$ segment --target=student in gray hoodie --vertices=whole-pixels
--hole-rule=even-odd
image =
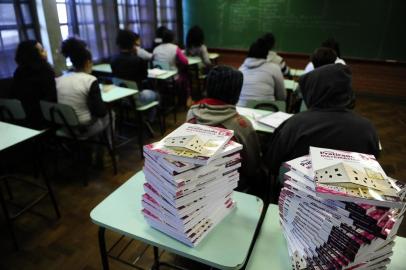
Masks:
[[[248,56],[242,65],[239,69],[243,74],[244,80],[239,100],[237,106],[247,106],[247,103],[252,100],[256,101],[259,100],[265,101],[286,100],[286,91],[284,85],[284,79],[280,67],[273,63],[267,62],[268,48],[266,41],[262,39],[258,39],[255,43],[252,44],[249,50]]]
[[[236,106],[243,82],[243,77],[241,72],[230,67],[224,66],[215,66],[209,73],[207,77],[207,98],[201,100],[191,107],[187,115],[187,122],[227,128],[228,129],[234,130],[234,140],[242,144],[244,149],[241,151],[242,161],[242,165],[239,185],[238,190],[244,190],[255,185],[254,181],[259,172],[260,154],[259,142],[255,131],[250,121],[243,116],[239,115],[236,110]]]

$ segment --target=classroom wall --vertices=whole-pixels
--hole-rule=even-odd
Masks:
[[[351,68],[353,75],[353,86],[356,93],[361,94],[400,98],[406,100],[406,63],[393,63],[381,61],[376,61],[356,59],[344,59]],[[231,65],[237,68],[240,66],[246,57],[247,51],[243,50],[217,49],[215,48],[209,48],[210,51],[221,53],[220,63]],[[309,60],[309,55],[297,53],[286,53],[281,52],[280,54],[284,57],[288,65],[292,68],[304,69]]]

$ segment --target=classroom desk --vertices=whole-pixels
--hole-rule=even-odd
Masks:
[[[21,142],[25,141],[34,137],[44,132],[27,128],[7,123],[3,122],[0,121],[0,151],[4,150]]]
[[[285,89],[290,90],[294,92],[296,89],[298,85],[298,83],[296,81],[287,79],[284,79],[284,83]]]
[[[305,75],[305,71],[302,69],[290,69],[290,71],[291,75],[295,77],[299,77],[303,75],[304,73]]]
[[[164,70],[166,71],[164,74],[157,76],[152,75],[151,70],[152,69],[148,69],[148,78],[151,79],[166,80],[176,75],[177,73],[177,71],[173,70]],[[97,64],[99,65],[95,65],[92,67],[92,71],[99,72],[107,74],[112,75],[112,70],[110,64]]]
[[[49,195],[58,219],[60,216],[60,212],[48,179],[43,172],[41,161],[39,161],[36,165],[43,176],[45,187],[32,181],[27,181],[21,177],[17,177],[12,174],[1,175],[4,172],[0,171],[0,178],[1,183],[5,183],[6,189],[10,197],[12,193],[9,185],[7,181],[19,181],[27,183],[32,189],[33,187],[44,191],[33,199],[32,199],[23,206],[19,207],[18,212],[11,212],[7,206],[7,201],[2,192],[0,187],[0,205],[4,213],[5,221],[16,249],[19,247],[12,223],[13,221],[34,207]],[[0,152],[25,141],[32,139],[45,132],[45,130],[35,130],[0,121]],[[7,168],[6,156],[4,156],[4,160],[0,164],[0,169]],[[39,155],[39,159],[41,159],[41,155]]]
[[[142,207],[141,202],[141,197],[144,192],[143,187],[145,180],[144,174],[140,171],[111,194],[91,211],[90,216],[93,222],[99,226],[99,240],[103,269],[105,270],[109,268],[104,235],[106,229],[125,235],[129,237],[154,246],[154,255],[158,253],[156,248],[161,248],[184,257],[221,269],[238,269],[242,267],[246,260],[249,249],[263,208],[263,204],[262,200],[254,196],[238,192],[234,192],[233,198],[237,202],[236,209],[231,213],[207,235],[197,247],[191,248],[157,230],[151,228],[145,220],[141,212]],[[155,260],[160,260],[156,256]]]
[[[134,95],[138,93],[138,90],[121,87],[113,85],[105,85],[105,84],[101,86],[101,93],[103,102],[107,103],[111,103],[123,98]]]
[[[282,232],[279,222],[278,205],[270,204],[263,222],[257,239],[247,265],[246,270],[252,270],[263,269],[282,270],[291,269],[291,261],[288,253],[287,244]],[[405,269],[404,259],[406,258],[406,238],[398,237],[395,239],[394,254],[391,259],[391,262],[387,269],[390,270],[398,270]]]
[[[273,133],[275,129],[271,127],[258,122],[256,120],[267,115],[272,114],[272,112],[270,111],[256,109],[244,107],[241,107],[237,106],[236,108],[238,113],[241,115],[245,116],[248,120],[250,120],[252,124],[254,129],[257,131],[267,133]]]

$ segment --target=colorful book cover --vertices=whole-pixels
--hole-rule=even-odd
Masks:
[[[158,155],[180,161],[200,165],[206,165],[215,158],[217,153],[221,151],[234,135],[233,131],[231,130],[221,128],[189,123],[185,123],[164,138],[158,143],[151,145],[151,144],[143,146],[146,153],[152,152]]]
[[[394,181],[387,176],[373,155],[359,153],[314,147],[310,147],[310,154],[312,166],[315,177],[315,189],[320,197],[329,199],[376,205],[387,207],[401,208],[405,205],[397,193]]]

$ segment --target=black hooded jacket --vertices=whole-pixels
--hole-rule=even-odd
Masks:
[[[266,162],[269,166],[272,174],[277,175],[280,167],[283,162],[308,154],[310,146],[320,147],[372,154],[376,156],[379,154],[379,140],[375,129],[371,122],[346,108],[353,96],[353,91],[351,85],[351,73],[348,67],[340,64],[331,64],[319,68],[301,77],[299,83],[308,111],[300,113],[295,115],[285,122],[275,130],[273,139],[266,157]]]

